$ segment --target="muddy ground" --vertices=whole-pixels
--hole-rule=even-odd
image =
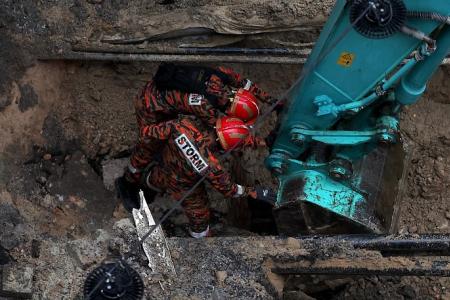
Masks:
[[[122,1],[118,0],[92,1],[18,1],[6,0],[0,3],[0,193],[0,265],[14,263],[31,268],[34,273],[32,293],[36,299],[73,299],[79,295],[84,275],[104,258],[101,251],[109,231],[124,223],[127,215],[120,206],[114,192],[103,188],[101,164],[107,161],[129,155],[136,138],[136,128],[132,100],[137,91],[153,74],[158,64],[151,63],[102,63],[98,62],[38,61],[43,54],[63,54],[75,42],[97,40],[102,36],[143,35],[156,32],[162,15],[175,16],[188,10],[210,10],[207,5],[222,7],[224,3],[236,6],[237,17],[247,15],[238,1],[180,1],[167,5],[160,5],[151,1]],[[403,136],[411,162],[399,223],[400,233],[450,233],[450,88],[448,84],[450,68],[442,67],[429,85],[429,90],[420,102],[403,110],[401,127]],[[372,277],[354,280],[323,296],[329,299],[449,299],[450,280],[440,278],[401,278]],[[277,97],[296,79],[300,70],[298,65],[229,65]],[[317,7],[308,1],[265,1],[260,14],[256,14],[257,20],[269,19],[271,24],[280,24],[287,11],[289,16],[314,20],[317,15],[326,16],[331,0]],[[272,184],[274,180],[261,164],[268,151],[262,149],[255,152],[247,152],[236,161],[244,166],[245,173],[235,176],[240,180]],[[217,235],[255,235],[247,230],[236,230],[229,222],[227,201],[211,191]],[[169,235],[185,236],[183,215],[178,212],[165,227]],[[171,203],[163,200],[152,208],[158,218]],[[260,133],[263,137],[275,125],[274,114],[265,123]],[[113,239],[121,250],[125,242]],[[314,36],[314,32],[305,36],[305,43]],[[97,249],[88,247],[97,243],[102,245]],[[78,249],[88,249],[80,255]],[[291,289],[298,288],[294,280]]]

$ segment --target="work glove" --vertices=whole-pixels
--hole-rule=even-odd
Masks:
[[[277,199],[277,196],[276,192],[269,188],[264,187],[260,186],[256,186],[250,191],[249,191],[248,195],[255,200],[264,202],[274,206]]]

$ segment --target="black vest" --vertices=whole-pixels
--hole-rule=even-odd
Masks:
[[[213,68],[200,66],[191,66],[177,65],[170,63],[162,63],[159,67],[153,79],[153,81],[159,91],[173,90],[177,90],[181,92],[199,94],[205,96],[210,101],[212,105],[217,107],[218,95],[209,94],[207,91],[207,84],[213,74],[220,78],[224,85],[230,85],[231,81],[230,76],[220,71]]]

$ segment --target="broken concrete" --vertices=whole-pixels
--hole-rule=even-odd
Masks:
[[[76,260],[83,269],[87,269],[87,268],[100,263],[105,259],[108,252],[109,241],[110,237],[106,231],[100,229],[95,232],[96,237],[95,239],[87,238],[71,241],[67,245],[67,251],[72,258]]]
[[[11,265],[3,266],[1,286],[0,291],[13,294],[13,293],[24,294],[32,294],[33,290],[33,278],[34,270],[30,266],[26,266],[15,264]]]

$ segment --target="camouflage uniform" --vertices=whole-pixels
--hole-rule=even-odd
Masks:
[[[211,127],[215,126],[216,120],[220,113],[210,102],[201,95],[185,93],[173,90],[161,91],[157,89],[153,81],[149,81],[135,99],[135,107],[137,120],[139,128],[139,140],[131,156],[129,170],[126,174],[128,181],[139,181],[141,173],[153,159],[154,155],[158,153],[164,143],[161,137],[166,135],[171,130],[169,125],[167,128],[164,121],[176,118],[178,114],[193,115],[197,116],[203,123]],[[230,77],[231,86],[225,86],[218,76],[212,75],[207,84],[207,94],[216,96],[219,105],[226,105],[229,100],[233,88],[237,88],[244,87],[251,91],[259,99],[264,102],[270,102],[274,100],[266,93],[231,69],[220,67],[218,70]]]
[[[183,116],[178,119],[166,122],[165,126],[166,130],[158,137],[166,143],[161,152],[161,157],[156,166],[152,168],[147,179],[148,183],[166,192],[175,200],[180,200],[186,192],[190,190],[198,181],[204,175],[214,188],[227,197],[239,197],[246,196],[249,189],[232,182],[230,176],[224,169],[214,153],[217,146],[215,134],[192,116]],[[209,224],[210,214],[208,199],[203,182],[183,203],[183,208],[189,220],[191,231],[196,232],[203,232]]]

